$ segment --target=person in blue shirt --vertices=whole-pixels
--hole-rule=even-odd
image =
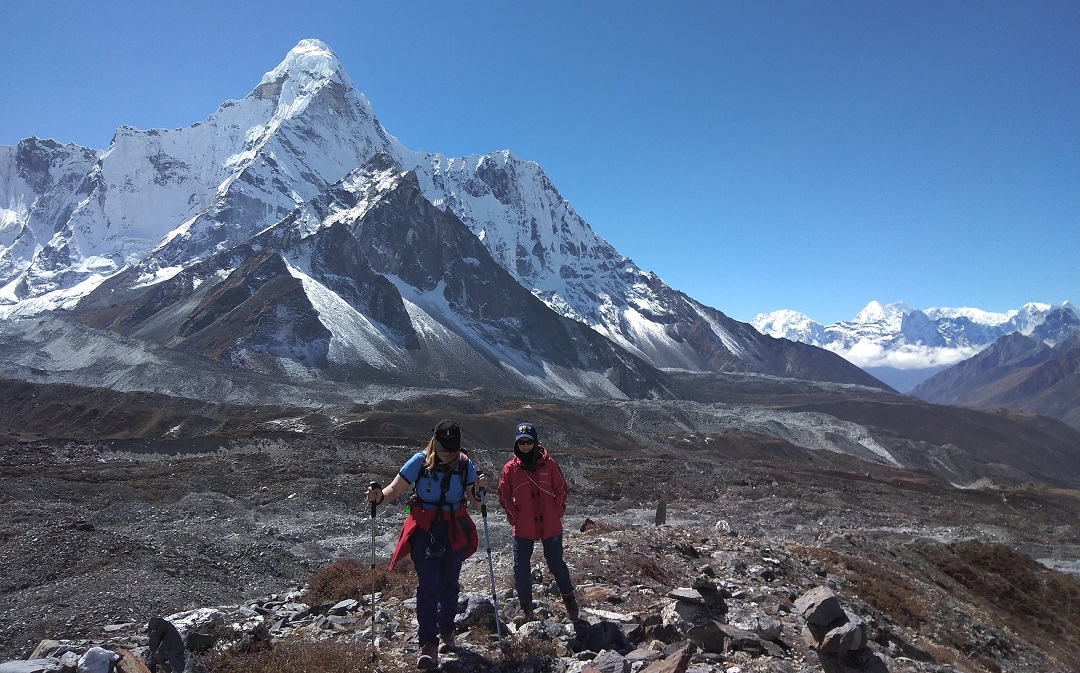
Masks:
[[[478,544],[477,529],[465,506],[470,499],[476,507],[480,501],[479,490],[487,488],[487,476],[478,472],[461,448],[461,435],[458,423],[446,419],[438,425],[424,450],[416,453],[405,463],[387,488],[369,487],[366,499],[377,504],[390,502],[412,488],[406,512],[407,516],[389,565],[390,570],[407,553],[411,556],[417,573],[417,619],[419,627],[420,656],[416,665],[421,671],[438,667],[439,639],[443,641],[443,652],[454,646],[454,622],[460,589],[459,577],[463,562],[476,551]]]

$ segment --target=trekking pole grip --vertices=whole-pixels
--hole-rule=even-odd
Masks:
[[[376,515],[377,502],[373,501],[370,504],[371,517],[375,517]],[[381,489],[380,485],[374,481],[369,482],[369,488]]]

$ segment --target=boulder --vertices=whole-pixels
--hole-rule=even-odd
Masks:
[[[726,652],[728,636],[723,627],[723,625],[715,621],[709,621],[707,623],[695,626],[688,631],[686,635],[688,639],[692,641],[705,652],[720,654]]]
[[[670,654],[665,658],[654,662],[648,665],[639,672],[641,673],[686,673],[689,666],[690,659],[694,652],[694,646],[688,643]]]
[[[86,651],[78,660],[77,669],[78,673],[108,673],[112,670],[113,664],[120,657],[114,652],[104,648],[95,646]]]
[[[835,653],[861,650],[866,647],[868,640],[867,627],[861,619],[844,609],[841,616],[829,624],[823,625],[808,622],[803,629],[803,636],[805,641],[820,652]]]
[[[606,621],[595,624],[590,624],[582,630],[572,642],[567,644],[575,651],[589,650],[595,652],[606,650],[611,650],[624,654],[633,649],[629,639],[618,624]]]
[[[797,611],[808,623],[823,626],[834,622],[844,616],[844,610],[834,592],[825,587],[816,587],[808,591],[795,601],[795,607]]]
[[[631,663],[619,653],[609,650],[604,650],[591,661],[589,665],[600,673],[630,673],[631,669]]]

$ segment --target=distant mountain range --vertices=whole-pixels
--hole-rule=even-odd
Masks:
[[[915,310],[901,302],[885,305],[872,301],[854,320],[823,326],[795,311],[778,311],[757,316],[752,324],[764,333],[816,345],[841,355],[893,387],[929,402],[983,408],[1007,408],[1042,414],[1080,428],[1080,317],[1069,301],[1057,306],[1035,303],[1004,313],[991,313],[972,308]]]
[[[1029,303],[1019,309],[999,314],[972,308],[944,308],[914,309],[901,302],[884,305],[873,300],[854,319],[824,326],[797,311],[783,310],[759,315],[751,322],[761,333],[821,347],[843,356],[898,390],[907,391],[933,375],[973,356],[1008,334],[1022,334],[1050,346],[1065,340],[1080,327],[1080,316],[1068,300],[1061,305]]]
[[[226,102],[205,121],[174,130],[120,127],[104,152],[30,137],[14,147],[0,147],[0,319],[67,316],[142,344],[208,359],[233,370],[288,380],[512,390],[525,394],[644,398],[693,396],[686,373],[787,377],[880,389],[882,383],[837,355],[798,342],[773,339],[676,290],[617,252],[579,217],[536,163],[521,160],[508,151],[457,158],[409,150],[385,131],[328,46],[316,40],[303,40],[242,100]],[[40,354],[10,364],[32,372],[49,369]],[[28,331],[10,338],[33,339]],[[76,334],[58,326],[54,334]]]

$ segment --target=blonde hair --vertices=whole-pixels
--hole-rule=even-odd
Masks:
[[[429,472],[435,469],[438,462],[436,451],[436,439],[434,434],[430,439],[425,449],[425,453],[424,466],[425,470]],[[455,467],[460,457],[460,450],[456,456],[446,466]]]

